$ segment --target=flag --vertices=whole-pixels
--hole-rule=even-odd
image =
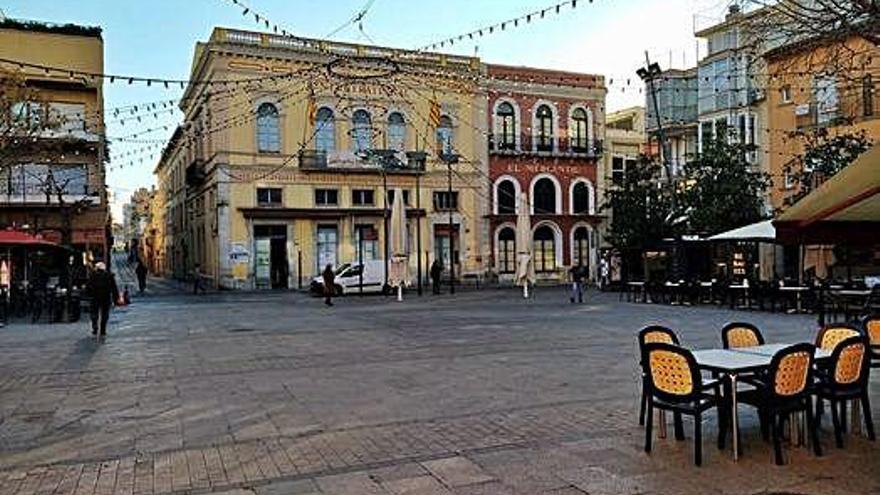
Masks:
[[[431,106],[429,116],[429,120],[431,125],[435,128],[439,126],[441,118],[441,108],[440,103],[435,99],[431,99]]]
[[[313,96],[311,96],[308,101],[307,114],[308,121],[310,125],[314,126],[316,121],[317,106],[315,100]]]

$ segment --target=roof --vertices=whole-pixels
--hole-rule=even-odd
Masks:
[[[861,238],[863,233],[877,241],[877,229],[867,233],[856,231],[869,226],[880,230],[880,143],[863,154],[852,163],[792,206],[778,217],[774,223],[786,238],[815,238],[826,237],[835,232],[831,237],[837,237],[824,242],[846,241],[848,237]]]
[[[8,29],[43,33],[90,37],[102,39],[102,28],[95,26],[84,26],[70,23],[62,24],[58,24],[33,20],[4,18],[0,20],[0,29]]]

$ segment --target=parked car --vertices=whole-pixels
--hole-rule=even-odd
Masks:
[[[363,282],[363,293],[388,293],[389,289],[385,285],[385,266],[383,260],[368,260],[362,264],[356,263],[344,263],[335,269],[335,281],[334,294],[338,296],[346,294],[357,294],[361,292],[360,283]],[[317,296],[323,294],[324,289],[323,276],[316,276],[310,284],[310,291]]]

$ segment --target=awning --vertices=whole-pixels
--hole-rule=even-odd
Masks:
[[[777,230],[777,238],[785,242],[810,244],[815,243],[856,243],[875,244],[880,243],[880,166],[880,145],[875,145],[849,165],[819,187],[785,211],[774,223]]]
[[[0,230],[0,247],[27,246],[61,248],[61,246],[55,243],[45,240],[40,237],[29,234],[25,232],[10,230]]]
[[[765,220],[728,231],[709,237],[708,240],[713,241],[742,241],[765,242],[775,242],[776,238],[776,229],[774,228],[772,220]]]

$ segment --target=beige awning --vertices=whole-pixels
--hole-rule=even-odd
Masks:
[[[880,145],[875,145],[852,163],[788,209],[773,222],[777,232],[777,238],[786,242],[801,243],[880,243],[880,237],[877,233],[880,226]]]

